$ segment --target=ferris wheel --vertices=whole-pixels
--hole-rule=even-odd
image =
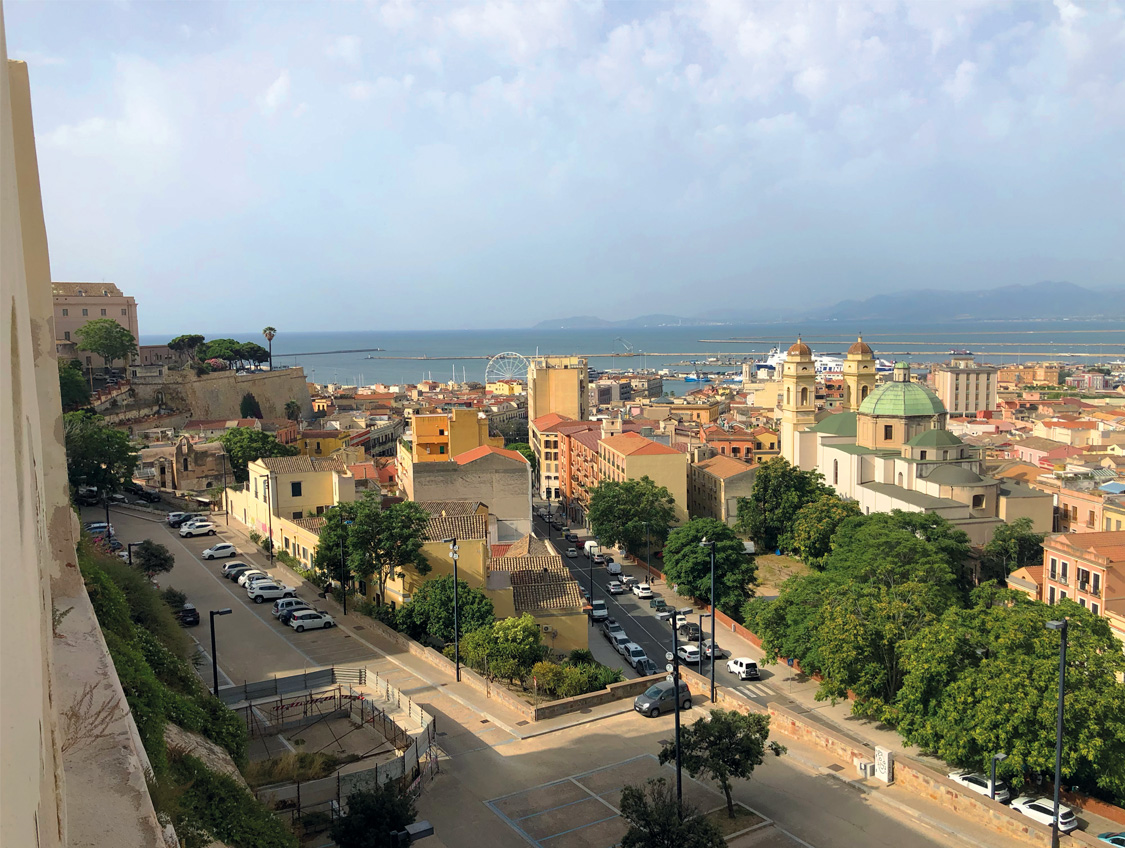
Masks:
[[[521,354],[514,352],[505,352],[494,355],[490,358],[486,367],[485,375],[486,383],[502,380],[513,380],[526,381],[529,365],[529,360]]]

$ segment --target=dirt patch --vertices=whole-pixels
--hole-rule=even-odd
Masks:
[[[797,559],[786,555],[764,554],[756,557],[758,584],[756,591],[757,596],[776,596],[779,592],[780,586],[791,576],[810,574],[811,568]]]
[[[718,826],[724,837],[741,832],[762,823],[764,819],[741,804],[736,802],[734,807],[735,815],[732,819],[728,814],[725,805],[721,808],[707,813],[704,817]]]

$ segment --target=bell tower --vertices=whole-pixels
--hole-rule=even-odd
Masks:
[[[876,362],[871,348],[859,337],[849,348],[843,365],[844,389],[843,407],[845,411],[857,412],[860,405],[876,386]]]
[[[799,339],[788,350],[783,369],[781,432],[781,453],[790,463],[797,464],[796,433],[806,429],[815,423],[815,401],[816,379],[815,363],[811,349]]]

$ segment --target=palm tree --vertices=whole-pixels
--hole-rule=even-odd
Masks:
[[[277,332],[275,328],[271,326],[267,326],[262,330],[263,335],[266,339],[269,347],[269,362],[271,373],[273,369],[272,356],[272,342]]]
[[[287,401],[284,408],[286,417],[289,420],[295,421],[299,420],[301,413],[301,407],[299,402],[293,399]]]

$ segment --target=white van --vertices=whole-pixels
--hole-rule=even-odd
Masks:
[[[592,558],[600,552],[600,548],[596,540],[587,540],[583,547],[583,553],[586,558]]]

